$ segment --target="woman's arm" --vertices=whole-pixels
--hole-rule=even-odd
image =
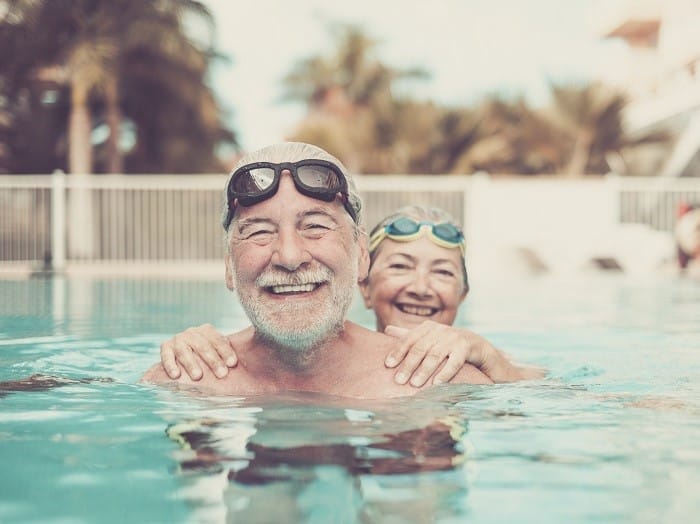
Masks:
[[[401,343],[387,355],[385,362],[386,367],[397,367],[395,378],[397,383],[404,384],[408,382],[415,387],[420,387],[432,377],[432,384],[448,383],[459,371],[466,362],[476,367],[496,383],[501,383],[540,378],[544,375],[544,370],[539,368],[519,366],[512,363],[503,352],[497,349],[484,338],[471,331],[427,320],[412,330],[389,326],[385,329],[385,333],[401,339]],[[435,374],[442,362],[446,361],[443,367]]]

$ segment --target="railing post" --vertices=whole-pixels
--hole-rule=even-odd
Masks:
[[[95,261],[95,228],[93,212],[93,198],[96,193],[96,187],[92,180],[94,175],[88,174],[75,173],[70,175],[67,185],[69,188],[67,200],[68,205],[67,212],[67,237],[68,255],[71,260],[90,261]]]
[[[66,262],[66,239],[67,235],[66,218],[66,206],[65,173],[61,170],[55,170],[52,175],[51,202],[51,245],[52,249],[51,258],[51,268],[55,271],[64,271]]]
[[[479,171],[469,176],[468,189],[465,194],[464,223],[464,232],[467,243],[467,263],[473,275],[478,275],[481,269],[488,267],[489,252],[492,244],[492,240],[486,232],[490,226],[483,224],[483,217],[488,217],[488,213],[484,214],[484,209],[490,209],[490,196],[491,177],[486,171]]]
[[[608,190],[608,209],[612,227],[617,228],[623,223],[622,208],[621,202],[622,198],[622,185],[620,177],[616,172],[610,172],[605,175],[605,185]]]

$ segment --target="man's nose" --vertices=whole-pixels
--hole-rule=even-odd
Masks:
[[[271,261],[275,265],[283,268],[289,271],[293,271],[305,264],[310,262],[312,258],[305,245],[304,239],[299,235],[297,231],[289,231],[281,230],[278,235],[274,252]]]

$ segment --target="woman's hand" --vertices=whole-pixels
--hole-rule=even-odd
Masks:
[[[195,381],[202,378],[203,372],[195,355],[205,362],[215,375],[219,378],[225,377],[228,372],[228,368],[236,366],[238,361],[236,353],[227,338],[219,332],[210,324],[204,324],[197,327],[191,327],[161,344],[160,348],[161,362],[168,376],[173,379],[180,378],[181,368]]]
[[[499,383],[538,378],[544,376],[544,370],[537,368],[520,367],[515,365],[500,351],[493,346],[484,338],[470,331],[438,323],[429,320],[410,330],[388,325],[384,332],[402,340],[386,357],[385,366],[392,368],[398,366],[395,376],[395,381],[400,384],[410,383],[413,387],[422,387],[445,360],[444,367],[433,377],[432,384],[439,384],[448,382],[455,376],[465,363],[475,366],[494,382]]]

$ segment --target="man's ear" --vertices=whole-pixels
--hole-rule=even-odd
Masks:
[[[231,291],[234,291],[235,287],[234,270],[233,261],[230,253],[225,256],[225,264],[226,268],[225,275],[225,280],[227,288]]]
[[[371,298],[369,290],[369,278],[368,275],[365,279],[359,280],[358,284],[360,292],[363,298],[364,303],[367,309],[371,309],[372,305]]]
[[[366,235],[363,230],[360,234],[358,245],[359,245],[358,268],[358,283],[360,283],[366,279],[368,275],[370,262],[370,258],[368,248]]]
[[[366,235],[363,230],[360,239],[360,253],[358,259],[358,285],[366,307],[371,309],[371,301],[369,291],[369,273],[370,259],[367,242]]]

